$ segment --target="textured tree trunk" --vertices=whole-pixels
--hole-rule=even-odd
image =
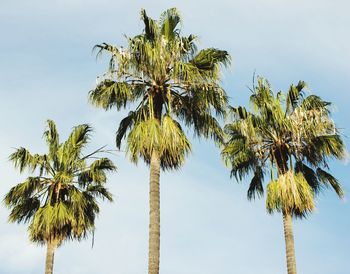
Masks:
[[[150,184],[149,201],[150,205],[149,236],[149,253],[148,274],[159,274],[160,250],[160,183],[160,158],[157,152],[153,151],[151,156],[150,169]]]
[[[284,234],[285,238],[286,253],[287,265],[287,273],[290,274],[295,274],[297,273],[296,268],[296,262],[294,244],[294,240],[292,222],[292,215],[288,213],[283,213]]]
[[[45,274],[53,274],[54,255],[55,250],[57,246],[57,243],[54,241],[51,241],[47,242],[47,248],[46,261],[45,270]]]

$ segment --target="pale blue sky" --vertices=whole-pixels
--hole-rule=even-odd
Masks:
[[[200,37],[200,47],[214,46],[229,51],[233,58],[233,65],[224,75],[223,82],[233,105],[246,103],[249,95],[246,85],[251,85],[253,72],[267,77],[276,89],[287,89],[290,84],[304,79],[309,85],[311,91],[334,103],[334,119],[345,135],[350,136],[350,117],[348,81],[350,74],[349,2],[345,1],[306,0],[196,1],[165,1],[59,0],[43,1],[0,0],[0,118],[0,197],[24,176],[16,172],[7,160],[14,147],[24,146],[33,151],[43,152],[46,148],[41,138],[46,118],[54,119],[65,138],[73,125],[89,122],[95,129],[91,148],[106,144],[114,149],[114,132],[123,113],[98,111],[87,103],[87,92],[94,87],[96,76],[104,72],[107,65],[105,58],[96,62],[91,50],[96,43],[105,42],[125,45],[124,33],[131,36],[139,33],[142,29],[138,11],[144,7],[152,17],[157,17],[164,9],[175,6],[181,11],[184,21],[184,34],[194,33]],[[281,215],[268,216],[264,208],[264,200],[249,203],[246,199],[247,183],[238,184],[229,178],[229,171],[223,166],[217,150],[209,141],[194,141],[193,152],[180,172],[161,174],[161,274],[270,274],[285,273],[284,244]],[[147,260],[148,198],[148,170],[142,163],[135,168],[121,153],[113,158],[119,169],[118,173],[110,177],[109,186],[116,198],[114,204],[102,204],[101,214],[97,222],[95,245],[91,250],[91,241],[66,243],[58,251],[55,258],[55,273],[75,274],[82,273],[126,274],[146,272]],[[348,201],[339,201],[329,190],[317,198],[317,211],[305,221],[295,221],[296,253],[299,273],[318,274],[349,274],[350,208]],[[8,212],[2,205],[0,212],[0,274],[26,274],[43,272],[45,249],[29,243],[24,225],[6,224]],[[334,163],[331,167],[349,194],[349,165],[345,163]],[[349,139],[344,137],[349,148]]]

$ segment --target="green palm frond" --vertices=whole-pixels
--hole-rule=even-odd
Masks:
[[[341,186],[336,178],[331,175],[331,174],[320,168],[317,168],[316,172],[320,182],[321,182],[327,186],[327,187],[329,186],[333,188],[337,195],[341,198],[345,197],[344,196],[344,192]]]
[[[6,206],[10,207],[19,203],[23,200],[27,199],[27,197],[35,196],[41,192],[44,188],[46,184],[45,183],[40,177],[28,177],[25,181],[11,188],[9,192],[5,195],[4,201]]]
[[[115,106],[119,111],[120,108],[125,107],[129,101],[133,102],[133,94],[131,86],[125,82],[117,82],[109,80],[104,80],[93,90],[89,93],[90,102],[97,106],[98,106],[107,110]]]
[[[161,27],[161,35],[165,37],[165,38],[169,40],[173,40],[178,33],[180,31],[175,28],[181,23],[181,17],[179,12],[176,8],[172,8],[165,11],[161,14],[159,22]]]
[[[191,34],[187,37],[181,37],[181,54],[183,55],[182,58],[183,62],[186,62],[190,60],[192,56],[196,53],[198,49],[196,44],[194,43],[197,41],[197,37],[196,36]]]
[[[294,172],[291,171],[279,176],[277,180],[270,182],[267,187],[267,195],[266,206],[269,213],[273,213],[274,211],[291,214],[297,217],[302,217],[306,215],[314,210],[314,193],[302,174],[300,173],[295,174]]]
[[[201,82],[203,78],[203,75],[198,67],[191,63],[185,63],[181,61],[174,63],[172,78],[173,77],[178,81],[182,81],[188,83],[190,83],[195,82],[193,83]]]
[[[33,198],[21,199],[15,204],[11,205],[12,208],[9,217],[9,222],[26,223],[28,223],[35,214],[39,208],[40,206],[40,200],[36,197],[31,197]]]
[[[243,107],[240,106],[236,108],[232,107],[230,107],[231,112],[234,116],[236,119],[241,120],[247,119],[249,114],[246,109],[247,108]]]
[[[100,198],[109,200],[111,203],[113,200],[113,195],[104,187],[100,185],[91,185],[87,188],[87,192],[91,194],[92,196],[96,197],[100,197]]]
[[[129,134],[127,140],[128,145],[127,149],[130,156],[131,161],[137,163],[139,157],[145,159],[149,159],[153,149],[159,149],[160,145],[161,133],[160,123],[155,119],[149,119],[144,121],[141,121],[134,125]]]
[[[207,49],[201,50],[190,62],[195,66],[201,71],[204,73],[207,72],[217,72],[217,66],[220,65],[228,66],[231,62],[231,60],[230,56],[227,51],[221,50],[214,48],[209,48]]]
[[[345,158],[344,147],[344,143],[342,140],[341,136],[337,134],[332,134],[334,135],[324,135],[316,136],[312,141],[312,143],[317,154],[320,150],[325,156],[329,157],[333,157],[341,160]]]
[[[286,103],[286,112],[289,113],[297,108],[300,102],[303,98],[304,94],[303,90],[306,88],[307,88],[307,84],[303,81],[299,81],[299,82],[296,86],[292,85],[291,85],[289,90],[287,94]]]
[[[327,114],[330,114],[330,112],[328,108],[331,104],[330,102],[323,101],[319,96],[313,95],[309,95],[302,101],[301,106],[303,109],[308,110],[322,109],[326,111]]]
[[[43,171],[40,173],[43,174],[45,169],[46,172],[50,172],[51,168],[48,163],[48,156],[46,155],[42,155],[36,154],[32,155],[28,150],[22,147],[18,149],[17,148],[15,152],[10,155],[9,160],[13,162],[15,167],[19,169],[20,172],[23,172],[26,168],[30,171],[34,171],[37,167],[40,167]]]
[[[313,169],[302,162],[301,161],[297,161],[295,165],[295,172],[303,174],[303,175],[305,179],[308,183],[310,187],[311,187],[315,194],[317,194],[321,191],[323,186],[320,182],[317,174]]]
[[[52,160],[57,154],[57,153],[59,146],[60,141],[59,140],[59,135],[57,131],[56,124],[51,120],[47,120],[47,129],[44,133],[44,135],[46,142],[49,147],[49,156]]]
[[[152,41],[155,40],[155,39],[159,33],[159,26],[158,22],[147,16],[146,11],[143,9],[141,9],[141,19],[144,23],[145,29],[144,28],[145,34],[147,39]]]
[[[121,146],[122,139],[125,138],[127,131],[131,129],[138,120],[142,120],[139,117],[139,112],[136,112],[132,111],[124,118],[123,118],[119,125],[119,127],[116,134],[116,144],[117,148],[120,148]]]
[[[251,200],[256,198],[257,197],[259,198],[263,196],[264,195],[264,191],[263,184],[264,176],[262,168],[258,166],[255,170],[254,175],[250,183],[247,195],[248,200]]]
[[[65,145],[73,149],[75,148],[78,149],[82,149],[88,142],[90,138],[90,133],[92,132],[92,128],[87,124],[83,124],[73,128],[73,130],[68,139],[64,144]]]
[[[103,44],[96,45],[93,47],[93,51],[97,50],[98,51],[97,53],[97,57],[101,56],[104,51],[106,51],[112,53],[113,55],[117,53],[118,52],[118,48],[114,46],[110,45],[106,43],[101,43]]]
[[[58,154],[60,163],[68,166],[74,163],[80,164],[78,160],[81,156],[82,151],[89,141],[92,130],[90,126],[86,124],[82,124],[73,128],[73,130],[67,140],[60,147]]]
[[[175,169],[179,167],[184,163],[185,157],[191,150],[191,145],[178,122],[174,120],[169,116],[165,115],[162,120],[161,127],[161,137],[159,147],[159,151],[161,155],[161,166],[165,169]]]
[[[106,176],[106,172],[111,172],[116,171],[116,167],[115,166],[111,160],[107,158],[101,158],[96,160],[89,165],[88,169],[81,172],[78,177],[78,182],[79,184],[84,186],[88,184],[88,183],[95,182],[101,184],[105,183],[107,178]]]
[[[76,223],[74,216],[65,203],[58,203],[53,206],[49,204],[41,207],[37,210],[29,227],[29,235],[31,240],[38,243],[43,244],[50,239],[57,239],[62,241],[66,238],[62,235],[71,235],[72,226]]]

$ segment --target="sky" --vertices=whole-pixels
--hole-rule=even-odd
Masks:
[[[7,159],[16,147],[23,146],[34,152],[44,153],[46,148],[42,136],[47,118],[55,120],[63,141],[75,124],[90,123],[94,129],[92,141],[87,151],[105,145],[114,150],[114,137],[119,120],[128,112],[106,111],[95,108],[88,103],[88,92],[96,85],[96,77],[104,73],[107,67],[107,58],[96,59],[91,48],[96,44],[105,42],[121,46],[127,44],[124,35],[133,36],[143,31],[139,15],[141,8],[145,8],[151,17],[156,18],[167,8],[177,6],[183,17],[183,35],[195,34],[200,37],[199,48],[214,47],[227,50],[232,55],[232,66],[224,72],[222,82],[233,105],[247,104],[254,72],[267,78],[275,90],[287,90],[290,84],[303,80],[307,82],[311,93],[316,94],[333,103],[334,119],[344,136],[346,144],[350,148],[350,117],[348,81],[350,74],[349,2],[345,0],[306,0],[192,1],[57,0],[45,1],[0,0],[0,176],[0,195],[1,199],[10,188],[25,178],[26,174],[19,174]],[[271,216],[266,213],[264,199],[249,202],[246,198],[247,180],[239,183],[229,177],[229,171],[222,162],[219,151],[211,142],[192,138],[193,151],[180,171],[161,173],[161,274],[257,274],[286,273],[282,217],[277,214]],[[76,274],[112,274],[145,273],[147,268],[148,206],[148,167],[141,163],[135,167],[122,152],[117,152],[111,158],[118,167],[118,173],[109,176],[108,186],[115,196],[115,203],[101,203],[101,214],[96,222],[95,243],[91,248],[91,238],[81,242],[67,242],[57,250],[55,257],[55,273]],[[317,210],[305,220],[294,222],[296,256],[299,273],[318,274],[350,274],[349,251],[350,207],[347,197],[340,201],[333,192],[327,191],[317,197]],[[43,273],[46,249],[29,242],[25,225],[7,224],[8,210],[1,204],[0,209],[0,274],[20,274]],[[349,178],[349,164],[345,162],[331,162],[331,168],[344,187],[346,193],[350,193]]]

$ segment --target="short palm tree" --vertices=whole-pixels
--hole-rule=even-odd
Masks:
[[[343,159],[346,153],[343,141],[330,115],[329,103],[314,95],[305,96],[304,90],[306,86],[305,82],[300,82],[296,85],[291,85],[289,91],[285,94],[281,92],[274,94],[266,80],[259,78],[257,86],[252,91],[250,101],[253,107],[253,112],[248,112],[244,107],[232,108],[234,120],[225,126],[225,131],[228,139],[222,151],[222,155],[231,168],[231,175],[241,181],[246,175],[253,174],[248,191],[248,200],[264,195],[264,177],[268,177],[266,208],[269,213],[280,212],[283,216],[288,274],[296,274],[296,266],[292,225],[292,217],[304,217],[314,209],[314,196],[325,187],[332,187],[339,196],[343,197],[343,191],[337,180],[329,173],[327,164],[330,159]]]
[[[97,198],[107,199],[112,202],[112,196],[105,187],[106,179],[106,172],[117,169],[108,158],[96,158],[96,154],[102,152],[101,148],[89,154],[83,155],[83,150],[90,138],[91,127],[85,124],[75,127],[66,142],[60,143],[55,123],[48,119],[47,129],[44,133],[44,137],[48,146],[48,154],[32,154],[25,148],[18,148],[9,158],[22,173],[26,169],[32,173],[37,172],[35,176],[31,176],[11,189],[5,196],[4,202],[11,210],[9,217],[9,222],[29,223],[28,231],[31,241],[41,244],[47,245],[45,274],[53,274],[54,250],[65,241],[75,239],[79,240],[85,237],[94,230],[95,217],[100,213]]]
[[[192,127],[197,136],[210,137],[217,141],[222,140],[222,130],[216,118],[224,115],[227,103],[227,97],[224,90],[219,86],[219,78],[221,65],[229,65],[230,58],[227,52],[213,48],[204,49],[198,52],[195,42],[197,38],[193,35],[182,37],[180,28],[181,18],[177,9],[173,8],[163,12],[158,21],[147,16],[145,10],[141,10],[141,19],[145,25],[143,33],[132,38],[127,38],[129,44],[126,48],[114,46],[105,43],[96,46],[101,52],[105,51],[111,54],[110,66],[108,72],[104,75],[95,89],[90,92],[90,100],[93,104],[106,110],[116,106],[117,110],[130,106],[136,107],[120,123],[116,136],[116,145],[120,149],[123,138],[127,138],[127,151],[132,161],[136,163],[140,158],[150,165],[150,213],[149,236],[149,274],[159,274],[160,238],[160,198],[159,187],[160,169],[166,170],[177,169],[183,164],[186,154],[190,152],[191,145],[180,124]]]

